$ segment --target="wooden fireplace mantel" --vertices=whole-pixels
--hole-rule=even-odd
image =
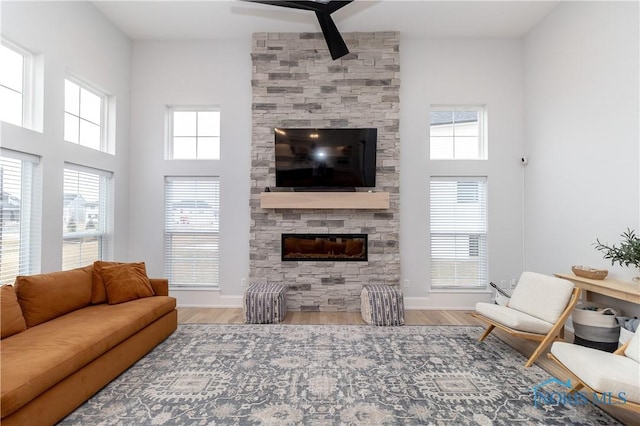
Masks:
[[[264,209],[389,209],[389,192],[264,192],[260,194],[260,207]]]

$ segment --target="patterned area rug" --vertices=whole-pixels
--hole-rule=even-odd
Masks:
[[[331,325],[196,325],[180,325],[173,335],[61,422],[62,425],[332,425],[417,425],[422,424],[445,425],[582,424],[611,425],[617,422],[594,405],[534,405],[533,387],[550,379],[550,375],[538,367],[524,368],[525,358],[497,338],[490,336],[483,342],[477,342],[482,328],[470,326],[420,326],[386,327]],[[556,383],[545,385],[545,391],[563,391]]]

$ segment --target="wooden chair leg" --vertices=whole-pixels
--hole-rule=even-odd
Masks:
[[[541,342],[534,352],[530,357],[524,367],[530,367],[540,355],[556,338],[561,333],[564,331],[564,325],[567,319],[570,315],[574,307],[578,302],[581,290],[578,288],[574,288],[570,301],[560,317],[549,332]]]
[[[485,331],[481,336],[479,339],[479,341],[483,341],[493,330],[496,327],[493,325],[489,325]]]
[[[557,333],[553,332],[556,330],[552,330],[540,343],[536,349],[530,357],[525,365],[525,369],[526,368],[530,367],[536,360],[556,338]]]

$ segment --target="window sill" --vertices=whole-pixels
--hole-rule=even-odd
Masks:
[[[469,288],[452,287],[448,288],[444,288],[430,289],[428,293],[457,293],[478,294],[492,294],[492,291],[486,288]]]
[[[169,285],[169,290],[180,291],[220,291],[220,290],[219,286],[173,286]]]

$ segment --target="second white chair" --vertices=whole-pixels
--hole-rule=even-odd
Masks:
[[[530,367],[549,345],[558,337],[563,337],[565,323],[579,299],[580,290],[570,281],[547,275],[525,271],[521,275],[509,303],[505,306],[489,303],[476,303],[476,312],[471,315],[489,325],[479,340],[483,341],[495,328],[505,331],[512,336],[541,342],[527,361],[524,367]]]

